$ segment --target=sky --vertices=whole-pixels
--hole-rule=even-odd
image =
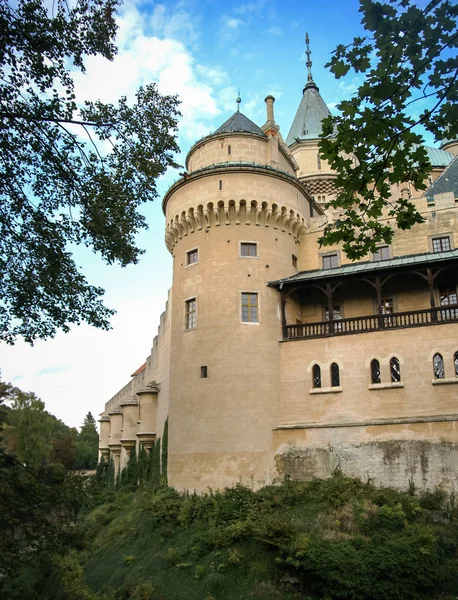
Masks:
[[[149,0],[125,0],[118,16],[117,56],[111,63],[99,57],[88,57],[86,74],[74,73],[77,98],[113,102],[123,95],[132,100],[139,85],[155,81],[163,94],[178,94],[182,103],[178,142],[182,151],[176,160],[183,166],[186,154],[194,142],[213,131],[235,112],[238,90],[242,99],[241,111],[260,126],[266,121],[264,97],[271,93],[275,98],[275,118],[285,139],[299,104],[307,75],[305,64],[305,32],[310,36],[314,78],[327,105],[333,111],[338,102],[355,92],[359,81],[352,74],[338,82],[324,67],[337,43],[347,44],[362,31],[357,0],[328,0],[324,3],[310,0],[253,0],[243,1],[193,0],[153,2]],[[139,245],[147,251],[138,265],[126,267],[106,266],[98,256],[86,250],[76,249],[75,258],[90,283],[105,288],[105,304],[116,311],[110,331],[102,331],[83,325],[66,334],[60,333],[52,340],[36,342],[33,347],[20,341],[13,346],[0,345],[0,366],[2,378],[27,391],[34,391],[45,403],[46,409],[71,426],[80,426],[88,410],[97,417],[108,400],[124,385],[149,354],[172,279],[172,259],[164,244],[164,220],[160,199],[178,177],[179,169],[167,173],[158,183],[159,199],[142,209],[149,222],[149,230],[138,235]]]

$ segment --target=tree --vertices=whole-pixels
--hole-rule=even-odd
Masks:
[[[89,411],[84,420],[78,436],[77,447],[76,467],[80,469],[95,469],[98,461],[98,446],[99,438],[95,419]]]
[[[101,288],[89,284],[75,263],[69,245],[78,243],[98,252],[107,264],[118,263],[122,266],[137,262],[143,251],[136,246],[135,234],[148,226],[137,208],[157,197],[156,180],[167,168],[176,166],[172,155],[179,150],[176,143],[178,100],[173,96],[161,96],[154,83],[139,89],[133,106],[123,96],[116,105],[77,100],[69,65],[84,72],[84,56],[98,54],[112,61],[116,51],[113,41],[116,32],[115,13],[119,0],[77,0],[69,5],[65,0],[48,3],[43,0],[0,0],[0,339],[12,344],[19,335],[29,342],[54,336],[58,329],[68,332],[71,325],[83,322],[106,329],[113,311],[103,305]]]
[[[374,250],[378,242],[390,243],[393,235],[393,225],[378,220],[384,214],[401,229],[408,229],[423,219],[409,199],[391,196],[391,185],[410,180],[417,190],[425,189],[425,179],[431,167],[422,144],[421,126],[433,134],[436,140],[455,138],[458,134],[458,59],[456,51],[458,44],[458,6],[447,0],[433,0],[422,10],[409,0],[390,0],[386,3],[373,0],[360,0],[360,11],[363,15],[362,22],[367,33],[366,37],[356,37],[349,46],[338,45],[328,66],[338,79],[351,70],[364,74],[364,80],[354,97],[339,104],[340,116],[326,119],[320,144],[321,155],[337,173],[335,184],[338,195],[329,205],[344,212],[340,218],[326,227],[319,243],[325,245],[340,243],[348,257],[357,259]]]

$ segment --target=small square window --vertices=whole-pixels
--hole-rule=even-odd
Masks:
[[[185,302],[185,328],[188,330],[196,328],[196,298],[192,298]]]
[[[189,265],[197,263],[199,259],[198,253],[198,249],[194,249],[189,251],[188,250],[187,255],[186,264]]]
[[[330,254],[322,256],[322,265],[323,269],[327,269],[334,268],[339,266],[338,257],[337,253],[333,254]]]
[[[258,322],[258,294],[256,293],[243,292],[241,296],[242,296],[242,322]]]
[[[292,255],[292,265],[296,270],[298,267],[298,262],[297,255],[296,257],[293,253]]]
[[[381,246],[376,249],[372,256],[373,261],[379,261],[388,260],[390,257],[389,245],[384,245],[386,246]]]
[[[432,239],[432,251],[435,252],[439,252],[451,250],[451,246],[450,237],[448,236],[445,236],[441,237],[437,237]]]
[[[257,243],[247,242],[241,242],[240,245],[240,255],[246,257],[257,257]]]

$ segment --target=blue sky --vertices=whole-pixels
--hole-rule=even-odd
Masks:
[[[323,68],[338,43],[346,44],[362,32],[358,1],[263,0],[222,2],[215,0],[200,0],[155,2],[126,0],[119,13],[118,55],[112,63],[93,57],[88,58],[86,75],[75,74],[77,97],[113,102],[122,95],[132,98],[139,85],[156,80],[162,93],[178,93],[182,102],[179,141],[182,152],[177,161],[182,164],[191,145],[198,139],[214,130],[235,111],[238,88],[242,97],[241,111],[260,125],[265,121],[265,95],[275,95],[275,116],[285,139],[299,103],[306,78],[304,37],[306,32],[310,34],[314,78],[324,99],[332,111],[338,102],[356,90],[358,80],[353,74],[338,82]],[[33,348],[19,341],[14,347],[0,346],[0,364],[3,379],[40,395],[49,411],[73,426],[79,426],[89,409],[97,416],[103,409],[103,404],[129,380],[129,375],[141,365],[149,353],[165,303],[172,276],[172,260],[164,244],[164,220],[159,199],[143,209],[151,228],[139,236],[139,244],[148,251],[139,265],[123,269],[105,266],[97,256],[80,249],[76,251],[77,264],[81,266],[90,282],[106,288],[106,304],[117,310],[112,331],[104,332],[82,326],[46,342],[37,342]],[[159,183],[160,196],[177,177],[177,172],[170,172]]]

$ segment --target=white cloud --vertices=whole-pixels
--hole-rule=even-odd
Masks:
[[[279,36],[283,35],[283,30],[279,27],[275,26],[271,26],[270,28],[266,30],[266,33],[277,36]]]
[[[223,14],[220,19],[219,36],[223,42],[230,42],[235,40],[239,36],[240,31],[244,24],[244,21],[240,19],[232,17],[227,14]]]

